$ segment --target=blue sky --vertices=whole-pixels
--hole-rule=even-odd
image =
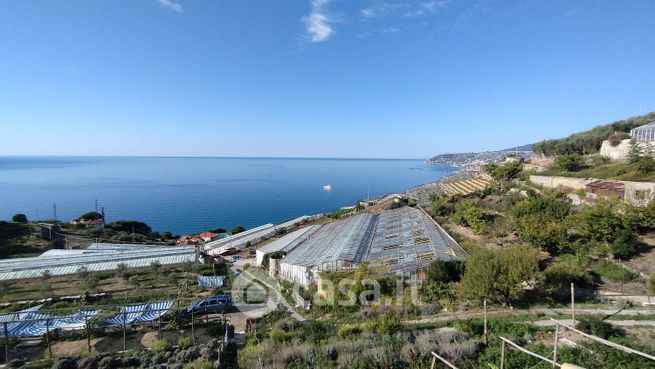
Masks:
[[[655,110],[655,1],[599,1],[315,0],[276,1],[266,0],[175,0],[57,1],[3,0],[0,5],[0,155],[186,155],[425,158],[437,153],[497,149],[565,135],[607,122]]]

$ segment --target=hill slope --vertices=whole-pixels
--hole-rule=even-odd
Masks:
[[[586,131],[575,133],[567,137],[559,139],[545,140],[538,143],[534,144],[533,149],[535,153],[550,155],[557,155],[575,152],[582,153],[594,153],[599,151],[603,140],[606,140],[613,132],[624,132],[628,133],[631,129],[645,124],[650,122],[655,121],[655,111],[647,114],[613,122],[613,123],[598,126]]]

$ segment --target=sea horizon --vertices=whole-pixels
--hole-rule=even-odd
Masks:
[[[24,213],[31,219],[53,219],[56,203],[58,220],[69,221],[94,208],[96,199],[105,210],[108,222],[119,220],[136,220],[145,222],[156,231],[168,231],[178,234],[188,234],[219,227],[228,228],[239,225],[249,228],[268,223],[278,223],[298,216],[329,212],[345,206],[354,205],[357,200],[405,191],[411,187],[436,180],[458,169],[450,166],[429,164],[421,159],[301,158],[241,157],[117,156],[31,156],[0,156],[0,193],[4,200],[0,207],[0,219],[9,219],[14,213]],[[330,184],[332,191],[325,191],[322,186]]]

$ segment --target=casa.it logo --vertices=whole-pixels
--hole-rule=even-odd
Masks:
[[[274,300],[275,293],[270,293],[265,281],[269,278],[263,271],[255,268],[250,268],[246,271],[240,271],[233,281],[231,289],[231,294],[234,306],[238,308],[246,308],[249,306],[254,306],[263,304],[276,303]]]

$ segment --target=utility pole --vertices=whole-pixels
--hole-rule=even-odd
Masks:
[[[99,200],[95,199],[95,212],[98,213],[98,201]]]
[[[488,345],[488,329],[487,310],[487,301],[488,300],[484,299],[484,329],[483,333],[484,337],[484,344],[486,348]]]
[[[576,324],[575,313],[575,290],[574,283],[571,283],[571,304],[572,316],[573,326],[577,325]]]
[[[53,206],[53,214],[54,222],[56,225],[57,219],[57,210],[56,203],[54,203]]]

